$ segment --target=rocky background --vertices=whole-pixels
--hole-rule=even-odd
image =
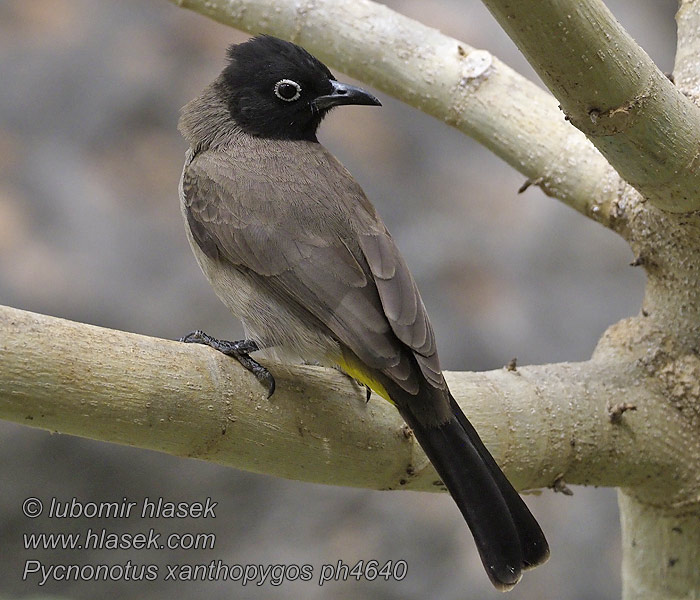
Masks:
[[[221,71],[226,46],[247,36],[161,0],[33,0],[0,1],[0,304],[170,339],[199,327],[221,338],[236,339],[242,330],[209,288],[187,245],[178,205],[177,188],[185,146],[176,129],[179,109]],[[486,579],[467,528],[448,496],[344,489],[281,480],[146,451],[0,423],[0,597],[86,598],[326,598],[339,599],[500,598]],[[523,177],[459,132],[380,93],[384,108],[348,107],[333,113],[322,128],[321,139],[358,178],[395,236],[417,280],[436,331],[444,368],[456,370],[498,369],[515,356],[521,364],[587,359],[605,327],[639,310],[644,281],[626,245],[613,234],[532,188],[518,196]],[[548,535],[553,550],[550,563],[525,577],[510,598],[600,599],[619,596],[619,531],[615,491],[575,488],[573,498],[547,491],[527,499]],[[405,560],[409,568],[402,582],[286,582],[279,586],[216,582],[51,582],[39,587],[39,576],[21,577],[28,558],[50,564],[159,564],[201,564],[220,559],[227,564],[311,564],[317,576],[324,563]],[[97,502],[161,497],[173,501],[217,500],[216,520],[29,520],[21,515],[21,502],[28,496]],[[88,526],[116,531],[215,532],[216,549],[191,551],[24,551],[22,533],[45,531],[84,531]],[[390,0],[390,7],[495,54],[529,77],[533,72],[479,2]],[[609,7],[665,71],[672,70],[675,35],[673,0],[613,1]]]

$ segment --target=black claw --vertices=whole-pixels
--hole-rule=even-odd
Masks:
[[[372,393],[372,389],[367,385],[346,372],[340,366],[336,366],[332,368],[334,368],[347,377],[356,385],[360,387],[365,389],[366,397],[366,403],[368,403],[371,397]]]
[[[268,391],[267,399],[271,397],[275,390],[275,381],[269,370],[253,359],[246,355],[242,359],[246,362],[241,362],[247,369],[253,373],[260,383],[267,387]]]
[[[260,349],[258,344],[252,340],[229,341],[216,339],[200,330],[197,330],[182,337],[179,341],[186,343],[198,343],[207,345],[226,355],[234,358],[246,369],[255,375],[255,376],[268,390],[268,394],[267,399],[271,397],[275,390],[275,379],[265,367],[250,357],[249,353],[257,351]]]
[[[274,377],[267,371],[268,394],[267,397],[268,399],[274,394],[276,386],[276,383]]]

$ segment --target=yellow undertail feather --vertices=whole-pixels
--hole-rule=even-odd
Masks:
[[[354,357],[351,358],[345,355],[335,359],[335,361],[340,369],[354,379],[369,387],[373,391],[392,404],[394,404],[384,386]]]

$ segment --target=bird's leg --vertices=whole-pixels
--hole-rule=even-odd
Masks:
[[[252,352],[259,351],[260,349],[257,343],[252,340],[229,341],[216,339],[200,330],[198,330],[181,337],[179,341],[186,343],[197,343],[207,345],[219,351],[228,356],[234,357],[243,367],[255,375],[259,382],[267,387],[269,399],[275,391],[275,381],[269,370],[248,355]]]

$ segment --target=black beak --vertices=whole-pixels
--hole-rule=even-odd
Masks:
[[[358,87],[333,80],[331,80],[332,90],[330,94],[318,97],[311,103],[315,109],[322,110],[341,105],[370,105],[381,106],[381,102],[374,96],[368,92]]]

